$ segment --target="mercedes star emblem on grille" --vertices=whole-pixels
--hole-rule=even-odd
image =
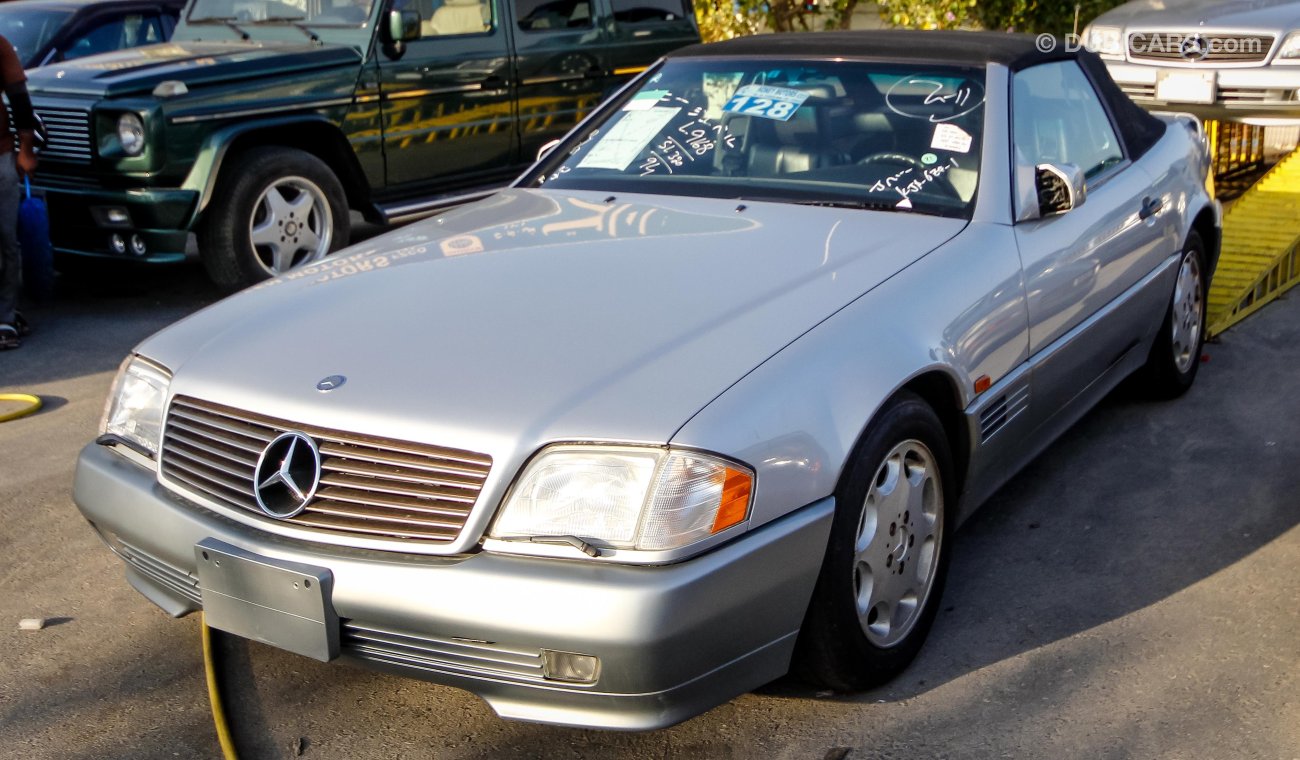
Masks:
[[[1185,38],[1181,43],[1179,49],[1180,55],[1185,59],[1191,61],[1199,61],[1205,59],[1211,51],[1211,46],[1209,42],[1199,34]]]
[[[302,432],[286,432],[273,439],[260,456],[254,472],[254,493],[258,506],[267,515],[280,519],[288,519],[302,512],[315,494],[320,481],[321,469],[320,453],[313,439]]]

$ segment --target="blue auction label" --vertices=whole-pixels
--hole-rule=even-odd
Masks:
[[[723,109],[724,111],[782,121],[787,121],[808,98],[810,94],[799,90],[759,85],[747,85],[738,89]]]

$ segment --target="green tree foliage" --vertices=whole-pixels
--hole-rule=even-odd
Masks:
[[[878,0],[877,4],[882,18],[892,26],[915,29],[952,29],[970,27],[976,18],[978,0]]]
[[[763,9],[763,4],[749,0],[694,0],[694,10],[702,40],[706,42],[714,42],[758,33],[763,30],[765,13]]]
[[[1034,33],[1049,33],[1062,36],[1075,31],[1075,12],[1078,5],[1078,33],[1092,20],[1103,12],[1119,5],[1124,0],[1080,0],[1076,2],[1052,2],[1048,0],[978,0],[977,12],[978,18],[984,28]]]
[[[982,28],[996,30],[1007,30],[1030,33],[1050,33],[1062,36],[1075,31],[1075,3],[1046,0],[878,0],[881,17],[893,26],[920,29]],[[1078,31],[1082,30],[1085,25],[1102,12],[1120,4],[1124,0],[1079,0]]]
[[[1063,36],[1075,30],[1075,3],[1046,0],[877,0],[878,9],[883,19],[892,26],[917,29],[986,29],[1038,33],[1045,32]],[[859,4],[870,0],[818,0],[818,13],[810,13],[805,9],[804,0],[695,0],[694,7],[704,41],[715,41],[764,32],[787,32],[829,29],[848,29],[853,15]],[[1078,31],[1102,12],[1120,4],[1124,0],[1079,0]]]

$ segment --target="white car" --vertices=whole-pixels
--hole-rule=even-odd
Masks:
[[[1084,31],[1086,46],[1104,59],[1113,78],[1133,101],[1154,109],[1190,112],[1207,119],[1231,120],[1260,125],[1300,125],[1300,0],[1243,3],[1218,0],[1183,0],[1175,2],[1135,0],[1101,15]]]

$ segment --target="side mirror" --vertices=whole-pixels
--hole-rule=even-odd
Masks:
[[[386,54],[393,59],[399,58],[405,53],[405,43],[419,39],[421,35],[421,17],[418,11],[412,10],[390,10],[384,17],[380,27],[380,35]]]
[[[1038,217],[1046,217],[1065,213],[1083,204],[1086,198],[1086,183],[1083,172],[1078,166],[1071,164],[1040,164],[1035,168],[1034,181],[1038,204]]]
[[[556,139],[546,143],[539,148],[536,158],[539,162],[552,152],[555,148],[561,144],[562,140]]]

